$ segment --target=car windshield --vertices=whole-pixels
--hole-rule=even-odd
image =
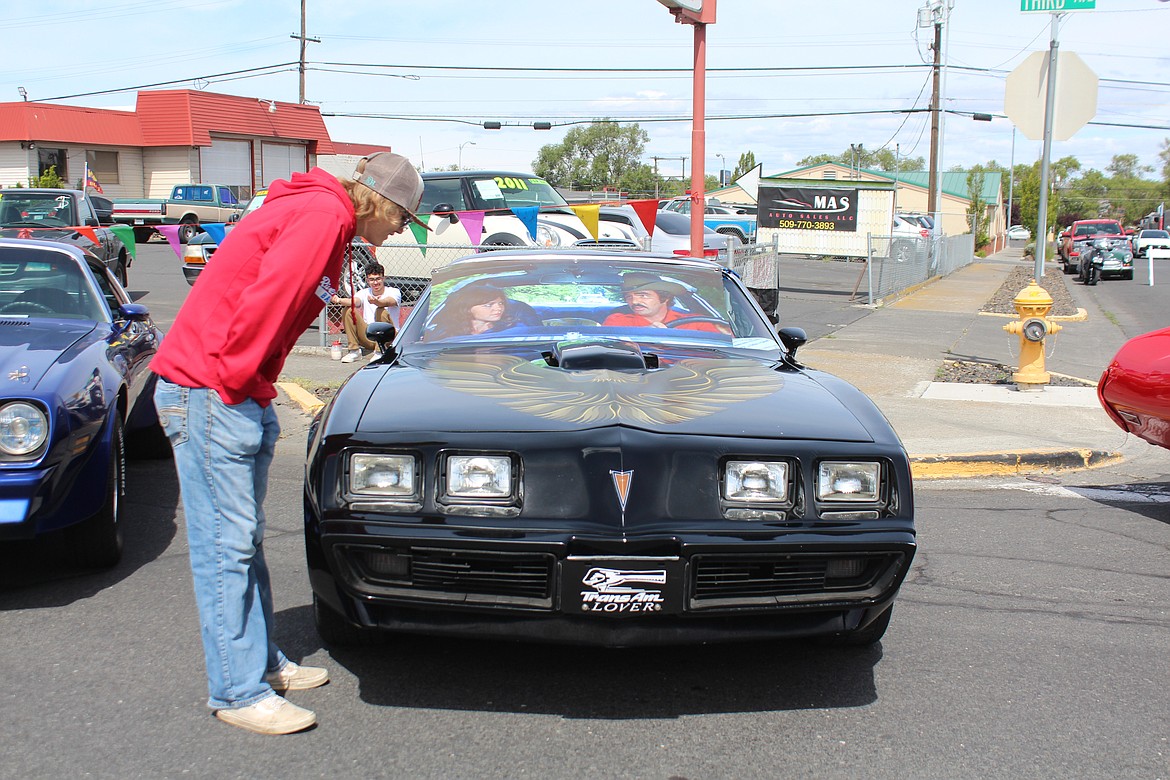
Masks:
[[[13,195],[8,194],[0,198],[0,226],[60,227],[78,225],[71,198],[66,195],[43,194]]]
[[[487,210],[532,207],[567,206],[565,199],[550,185],[544,180],[534,176],[504,175],[470,177],[469,183],[475,208]]]
[[[1077,226],[1074,236],[1083,236],[1103,234],[1112,235],[1120,235],[1122,232],[1120,226],[1115,223],[1092,223],[1094,224],[1081,225]]]
[[[1170,238],[1170,232],[1163,230],[1147,230],[1142,232],[1141,237],[1146,238]]]
[[[698,345],[777,352],[780,348],[772,327],[754,305],[748,293],[725,270],[714,264],[672,264],[604,258],[566,259],[542,257],[538,260],[502,258],[458,262],[436,271],[430,287],[417,304],[396,344],[414,344],[499,342],[503,341],[558,342],[583,338],[608,340]]]
[[[70,255],[43,249],[6,246],[0,249],[0,316],[10,317],[19,315],[29,318],[51,318],[105,321],[107,316],[90,279]]]

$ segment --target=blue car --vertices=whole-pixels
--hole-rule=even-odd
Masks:
[[[0,239],[0,541],[35,538],[60,531],[70,562],[86,568],[111,567],[119,561],[122,549],[121,509],[125,486],[127,445],[140,447],[144,454],[165,455],[170,449],[159,427],[153,403],[154,376],[148,367],[162,339],[145,306],[135,303],[98,257],[76,246],[40,240]]]

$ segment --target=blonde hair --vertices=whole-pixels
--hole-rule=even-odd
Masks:
[[[355,180],[338,177],[339,181],[349,196],[354,207],[356,219],[360,221],[375,218],[385,220],[395,219],[401,224],[406,224],[410,219],[405,209],[372,189]]]

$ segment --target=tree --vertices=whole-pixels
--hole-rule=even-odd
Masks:
[[[1134,179],[1141,178],[1139,174],[1153,172],[1153,167],[1140,165],[1140,160],[1137,154],[1122,154],[1113,156],[1111,162],[1105,169],[1116,179]]]
[[[743,175],[756,168],[758,164],[753,152],[748,151],[741,155],[737,164],[731,176],[733,182]]]
[[[55,165],[49,167],[41,175],[29,178],[29,185],[34,188],[67,188],[67,183],[58,175]]]
[[[1161,170],[1163,182],[1170,189],[1170,137],[1163,140],[1158,155],[1163,164]]]
[[[807,157],[797,162],[800,167],[830,163],[834,163],[852,168],[855,164],[858,168],[888,172],[922,170],[926,169],[926,161],[923,157],[903,158],[895,151],[887,148],[870,151],[861,144],[844,151],[840,155],[820,154]]]
[[[989,233],[986,215],[987,205],[982,196],[985,179],[983,165],[974,165],[967,176],[967,189],[969,197],[969,204],[967,212],[967,219],[970,227],[975,237],[975,247],[979,249],[989,244]]]
[[[569,130],[560,144],[546,145],[539,150],[538,157],[533,163],[533,171],[554,186],[573,189],[597,189],[618,185],[625,173],[639,167],[644,148],[650,135],[636,123],[623,125],[606,118],[583,127],[575,127]]]

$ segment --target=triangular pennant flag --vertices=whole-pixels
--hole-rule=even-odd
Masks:
[[[646,199],[642,200],[632,200],[627,203],[634,209],[646,230],[649,234],[653,235],[655,228],[655,220],[659,202],[657,199]]]
[[[426,248],[428,229],[416,223],[413,220],[408,223],[412,233],[424,257],[426,254]],[[420,215],[420,219],[423,216],[430,216],[428,215]]]
[[[127,248],[132,258],[136,258],[136,240],[134,236],[134,231],[131,226],[122,224],[114,224],[107,227],[118,237]]]
[[[100,244],[93,227],[74,227],[73,230],[87,238],[96,245],[100,245]]]
[[[461,211],[456,213],[469,238],[470,244],[477,247],[481,244],[483,225],[486,216],[484,211]]]
[[[168,225],[159,225],[155,226],[155,230],[164,236],[175,253],[181,258],[182,256],[182,250],[178,236],[179,224],[170,224]]]
[[[223,243],[226,234],[225,223],[201,223],[200,227],[211,236],[217,245]]]
[[[536,237],[537,223],[537,218],[539,207],[535,206],[529,207],[518,207],[510,209],[514,215],[521,220],[528,230],[531,238],[535,241]]]
[[[599,238],[599,205],[580,205],[578,206],[570,206],[573,211],[586,227],[595,240]]]

